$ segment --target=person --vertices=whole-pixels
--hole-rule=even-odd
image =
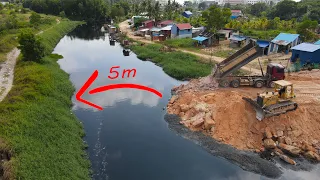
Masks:
[[[279,92],[280,98],[284,92],[285,94],[285,87],[282,87],[279,91]]]

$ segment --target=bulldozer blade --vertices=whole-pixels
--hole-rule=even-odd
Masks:
[[[253,100],[249,98],[243,97],[242,99],[246,101],[253,106],[256,112],[256,118],[260,121],[264,119],[266,115],[265,111]]]

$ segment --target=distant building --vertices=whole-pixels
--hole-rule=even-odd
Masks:
[[[159,24],[160,27],[164,27],[169,25],[173,25],[174,24],[172,20],[163,20],[165,21],[161,21]]]
[[[230,3],[228,4],[232,5],[243,4],[245,4],[245,0],[224,0],[224,4]]]
[[[285,52],[288,53],[290,49],[300,43],[300,41],[299,34],[292,34],[284,33],[280,33],[277,37],[272,40],[270,45],[269,52],[268,54],[273,53],[281,52]]]
[[[231,14],[231,19],[235,19],[239,17],[242,17],[243,15],[241,10],[231,10],[232,16]]]
[[[151,29],[155,24],[153,20],[149,20],[142,22],[142,24],[143,28],[147,28]]]
[[[185,18],[190,18],[192,16],[192,12],[188,11],[184,11],[182,14],[182,16],[187,17]]]
[[[192,38],[192,25],[191,27],[190,23],[184,23],[182,24],[176,24],[172,25],[171,30],[171,38],[185,38],[189,37]]]
[[[317,45],[309,43],[302,43],[298,45],[292,48],[291,47],[292,53],[292,55],[290,60],[292,63],[296,63],[296,62],[299,58],[299,62],[301,66],[308,64],[319,64],[320,62],[320,45]]]

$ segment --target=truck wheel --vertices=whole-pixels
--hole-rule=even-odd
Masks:
[[[275,86],[275,84],[272,80],[269,84],[270,89],[271,88],[274,88]]]
[[[222,81],[220,82],[220,86],[226,88],[227,86],[228,88],[230,84],[229,83],[227,80]]]
[[[231,82],[231,86],[234,88],[238,88],[240,85],[240,84],[239,80],[234,80]]]
[[[255,87],[258,88],[262,88],[264,86],[264,82],[260,80],[259,80],[255,82]]]

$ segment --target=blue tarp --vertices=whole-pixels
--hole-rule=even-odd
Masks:
[[[239,17],[238,15],[233,15],[232,14],[231,19],[235,19]]]
[[[320,40],[318,40],[318,41],[313,44],[320,45]]]
[[[304,43],[300,44],[291,48],[293,50],[303,51],[308,52],[312,52],[316,51],[320,49],[320,45],[313,44],[307,43]]]
[[[194,38],[191,39],[196,40],[202,42],[203,41],[207,39],[208,39],[208,38],[200,36],[198,36]]]
[[[280,33],[277,37],[272,40],[271,42],[279,45],[287,45],[292,42],[296,40],[299,36],[299,34],[292,34],[284,33]]]
[[[259,47],[264,48],[268,46],[269,46],[270,42],[268,41],[261,40],[257,40],[257,45],[258,43]]]

